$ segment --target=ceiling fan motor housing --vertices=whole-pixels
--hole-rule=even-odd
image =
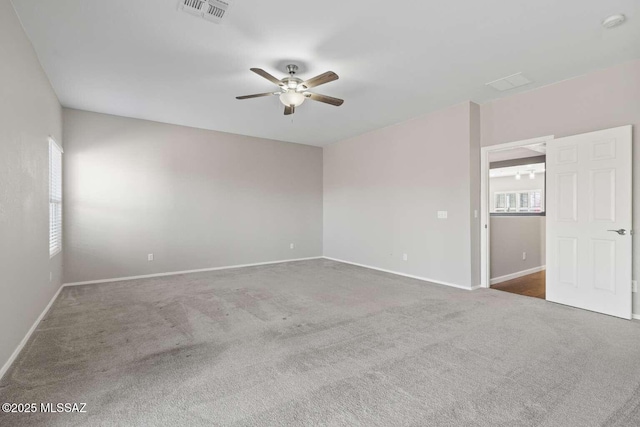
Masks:
[[[286,77],[281,80],[284,84],[282,88],[285,92],[288,91],[295,91],[299,89],[305,89],[299,86],[303,81],[293,75],[299,70],[298,65],[292,64],[287,65],[287,70],[290,76]]]
[[[284,87],[281,89],[289,90],[303,89],[299,86],[303,82],[301,79],[294,77],[287,77],[282,79],[283,84],[284,82]]]

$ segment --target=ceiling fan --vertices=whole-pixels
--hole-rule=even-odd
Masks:
[[[286,66],[290,75],[280,80],[260,68],[251,68],[250,70],[280,87],[279,91],[250,95],[235,97],[240,100],[269,96],[279,96],[280,101],[285,105],[284,115],[294,114],[296,107],[300,106],[306,98],[336,106],[342,105],[344,101],[341,99],[309,92],[307,90],[338,79],[338,75],[331,71],[329,71],[305,81],[294,76],[299,67],[292,64]]]

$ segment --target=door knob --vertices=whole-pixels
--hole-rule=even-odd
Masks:
[[[616,230],[607,230],[609,231],[618,233],[620,235],[626,235],[626,230],[624,229],[620,229]]]

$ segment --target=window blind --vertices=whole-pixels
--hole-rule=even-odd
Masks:
[[[50,219],[49,234],[49,243],[50,257],[54,256],[62,250],[62,149],[56,144],[54,140],[50,138],[49,141],[49,215]]]

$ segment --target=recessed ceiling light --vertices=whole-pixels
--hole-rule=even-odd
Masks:
[[[615,14],[617,15],[612,15],[608,17],[602,21],[602,25],[603,27],[608,29],[621,25],[626,19],[625,15],[621,14]]]

